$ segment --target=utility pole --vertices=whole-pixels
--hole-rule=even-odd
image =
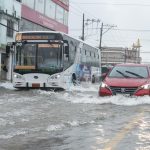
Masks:
[[[127,61],[127,49],[125,48],[124,61],[125,64]]]
[[[93,30],[93,24],[97,24],[97,28],[100,22],[100,19],[95,20],[97,19],[89,19],[89,18],[85,20],[85,16],[83,12],[83,16],[82,27],[82,34],[81,39],[84,41],[86,37],[85,34],[85,27],[88,31],[88,26],[91,25]],[[86,35],[89,36],[91,35]]]
[[[102,47],[102,36],[107,32],[114,27],[118,27],[114,25],[104,25],[102,22],[100,30],[100,39],[99,48],[101,51]],[[110,28],[106,28],[108,29],[104,32],[103,31],[104,28],[103,27],[105,26]]]
[[[84,33],[85,25],[84,20],[85,22],[84,18],[84,14],[83,12],[83,16],[82,29],[82,37],[81,38],[84,42]]]
[[[100,33],[100,39],[99,48],[101,52],[102,39],[103,31],[103,23],[101,24]]]

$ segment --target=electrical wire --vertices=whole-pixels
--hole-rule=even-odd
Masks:
[[[70,5],[75,8],[74,6],[76,6],[76,9],[82,13],[86,13],[87,15],[88,16],[93,18],[97,18],[95,15],[88,11],[82,8],[77,4],[79,3],[75,3],[71,1],[70,0]],[[72,4],[73,4],[73,5],[72,6]]]
[[[150,32],[150,29],[145,30],[143,29],[125,29],[121,28],[123,29],[119,28],[112,28],[111,30],[125,31],[138,32]],[[71,30],[74,31],[72,30],[76,31],[83,30],[80,28],[76,29],[69,29]],[[101,28],[88,28],[91,29],[96,29],[96,30]],[[102,28],[105,29],[109,29],[107,28]]]
[[[94,2],[96,3],[92,2],[88,3],[89,2],[71,2],[75,4],[86,5],[109,5],[122,6],[127,6],[138,7],[136,6],[141,7],[150,7],[150,4],[136,3],[113,3],[99,2]]]

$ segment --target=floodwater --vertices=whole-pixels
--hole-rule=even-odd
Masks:
[[[11,83],[0,83],[0,150],[150,150],[150,144],[150,97],[146,96],[145,97],[133,98],[120,96],[106,97],[98,97],[98,85],[82,86],[71,87],[66,91],[58,92],[38,90],[20,91],[17,90],[12,87]]]

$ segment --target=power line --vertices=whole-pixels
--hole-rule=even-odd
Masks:
[[[81,10],[78,9],[71,5],[69,6],[72,7],[72,8],[76,14],[80,15],[81,17],[82,15],[82,14]],[[70,12],[71,12],[71,11],[70,10]]]
[[[82,15],[74,11],[72,12],[70,12],[70,14],[82,17]],[[69,14],[69,16],[70,16],[70,15]]]
[[[107,38],[108,36],[104,37],[104,40],[101,42],[103,43],[107,41],[112,43],[114,46],[114,41],[115,43],[115,45],[127,45],[127,42],[129,46],[129,43],[132,44],[129,42],[134,41],[135,41],[136,38],[137,40],[137,35],[135,35],[131,38],[133,39],[129,38],[129,35],[126,35],[127,31],[130,32],[140,32],[147,33],[145,32],[149,33],[150,31],[150,29],[145,29],[147,30],[141,29],[130,29],[112,28],[111,30],[113,31],[109,33],[113,35],[109,36],[109,41]],[[115,32],[120,33],[120,35],[124,34],[121,32],[125,32],[126,37],[122,36],[124,37],[119,36],[121,37],[118,37]],[[150,41],[149,37],[148,39],[144,38],[140,38],[140,40],[144,42],[145,41],[149,42]],[[70,29],[70,31],[81,31],[81,29]],[[93,29],[97,30],[101,28],[90,28],[88,29],[95,30]],[[104,27],[104,29],[109,29],[106,27]],[[96,44],[98,42],[98,38],[97,41],[97,42],[95,41]],[[98,33],[94,35],[99,35]],[[146,53],[148,52],[144,52],[142,53]],[[113,39],[110,40],[110,38],[111,38]],[[91,34],[90,36],[92,36]],[[139,38],[139,35],[138,36]]]
[[[140,53],[150,53],[150,52],[146,51],[145,52],[143,51],[144,52],[141,51]]]
[[[121,29],[121,28],[112,28],[112,30],[118,30],[118,31],[132,31],[132,32],[150,32],[150,29],[144,30],[143,29]],[[79,28],[78,29],[69,29],[74,31],[78,31],[83,29],[79,29]],[[91,29],[96,29],[97,30],[98,28],[91,28]],[[105,27],[104,29],[109,29]],[[90,28],[89,28],[90,29]]]
[[[135,29],[122,29],[116,28],[118,29],[112,29],[115,30],[126,31],[139,32],[150,32],[150,28],[149,30]]]
[[[120,36],[121,37],[115,38],[118,36],[115,32],[115,35],[110,32],[111,36],[109,36],[109,40],[107,39],[105,39],[105,41],[109,41],[114,42],[115,40],[118,44],[118,41],[122,43],[126,43],[132,40],[133,42],[137,36],[136,35],[134,36],[126,35],[126,37],[124,36],[120,33],[119,37]],[[150,39],[140,38],[141,41],[145,41],[150,42]],[[97,33],[93,33],[95,34],[90,34],[90,36],[95,36],[99,34]],[[121,39],[126,39],[124,40],[120,40]],[[113,30],[112,28],[111,30]],[[117,40],[118,38],[119,40]],[[113,39],[110,39],[111,38]]]
[[[78,3],[70,2],[70,4],[72,7],[71,3],[74,5],[76,5],[78,10],[82,13],[87,13],[85,14],[90,16],[88,17],[92,17],[97,18],[95,15],[90,12],[85,10],[78,5]]]
[[[150,7],[150,4],[145,4],[141,3],[143,4],[137,3],[111,3],[101,2],[97,2],[93,3],[95,2],[90,3],[86,3],[85,1],[85,3],[81,2],[71,2],[75,4],[86,5],[109,5],[122,6],[127,6],[138,7],[136,6],[141,7]]]
[[[70,8],[71,7],[79,13],[82,14],[83,12],[79,9],[70,4]]]

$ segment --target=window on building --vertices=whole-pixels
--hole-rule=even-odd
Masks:
[[[7,20],[7,36],[9,37],[13,37],[13,32],[14,24],[12,20]]]
[[[46,1],[46,6],[45,7],[46,11],[45,9],[45,15],[49,17],[50,18],[55,19],[56,13],[56,5],[53,1],[49,0],[50,1]]]
[[[35,10],[43,14],[44,14],[44,8],[45,10],[44,5],[45,1],[43,0],[36,0],[35,3]]]
[[[29,7],[33,9],[36,7],[34,7],[35,5],[34,0],[22,0],[22,3]]]
[[[63,19],[64,15],[64,9],[58,5],[57,4],[56,11],[56,19],[58,22],[63,23],[64,21],[64,17]]]
[[[64,25],[68,25],[68,11],[64,10]]]
[[[21,0],[17,0],[15,1],[21,2]]]

